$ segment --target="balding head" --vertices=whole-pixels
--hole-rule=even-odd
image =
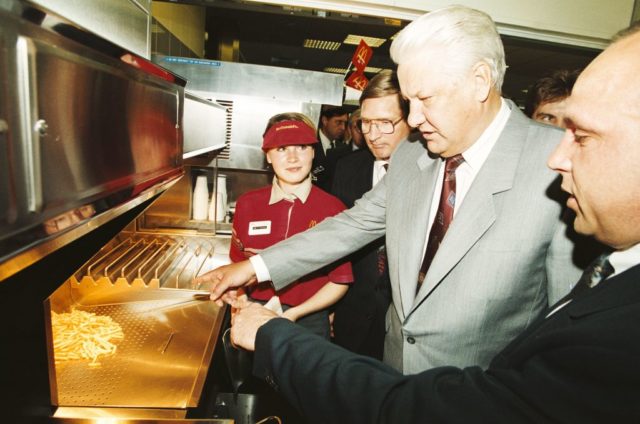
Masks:
[[[640,72],[640,26],[628,30],[590,64],[579,77],[567,105],[566,114],[567,134],[549,160],[549,166],[559,172],[563,178],[562,188],[570,194],[568,206],[576,211],[575,228],[581,233],[594,235],[599,240],[617,249],[624,249],[640,242],[640,81],[637,77]]]

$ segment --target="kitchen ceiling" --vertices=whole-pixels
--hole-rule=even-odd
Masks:
[[[344,13],[222,0],[184,1],[184,3],[206,5],[206,31],[209,36],[204,48],[207,59],[221,59],[218,52],[221,44],[232,46],[239,62],[320,71],[332,68],[339,72],[348,66],[356,46],[343,43],[348,34],[386,39],[379,47],[374,48],[374,53],[369,65],[372,71],[395,67],[389,56],[390,38],[410,22],[376,17],[352,15]],[[573,69],[585,67],[600,51],[595,50],[503,36],[508,68],[503,89],[504,95],[522,106],[528,86],[544,73],[560,68]],[[326,50],[315,48],[304,48],[305,40],[331,41],[335,50]],[[366,75],[371,78],[373,72]]]

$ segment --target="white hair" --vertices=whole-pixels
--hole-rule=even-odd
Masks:
[[[482,60],[490,66],[493,86],[500,93],[506,68],[504,48],[495,24],[489,15],[483,12],[463,6],[456,5],[438,9],[424,15],[412,22],[400,32],[391,45],[390,50],[391,58],[397,65],[414,58],[423,51],[434,45],[443,45],[453,53],[445,60],[460,61],[459,65],[464,65],[466,70]],[[430,63],[424,66],[432,66]]]

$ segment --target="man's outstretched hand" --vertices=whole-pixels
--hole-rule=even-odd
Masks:
[[[207,273],[197,277],[194,281],[196,286],[209,283],[211,284],[211,293],[210,298],[215,301],[218,305],[222,306],[223,302],[233,304],[237,299],[237,289],[248,286],[257,282],[255,272],[251,263],[248,259],[244,261],[235,263],[217,268]]]

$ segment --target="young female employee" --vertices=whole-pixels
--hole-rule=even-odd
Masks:
[[[272,185],[245,193],[237,199],[233,225],[233,234],[230,257],[233,262],[241,261],[278,242],[314,226],[325,218],[336,214],[345,209],[344,204],[337,198],[312,185],[310,173],[314,154],[313,144],[318,142],[309,118],[301,114],[288,113],[274,116],[270,120],[264,135],[262,148],[275,174]],[[249,298],[265,303],[274,295],[278,295],[283,308],[285,317],[328,339],[330,335],[329,313],[328,308],[339,300],[346,292],[353,279],[350,262],[346,262],[332,268],[314,271],[276,294],[270,282],[261,283],[249,290]]]

